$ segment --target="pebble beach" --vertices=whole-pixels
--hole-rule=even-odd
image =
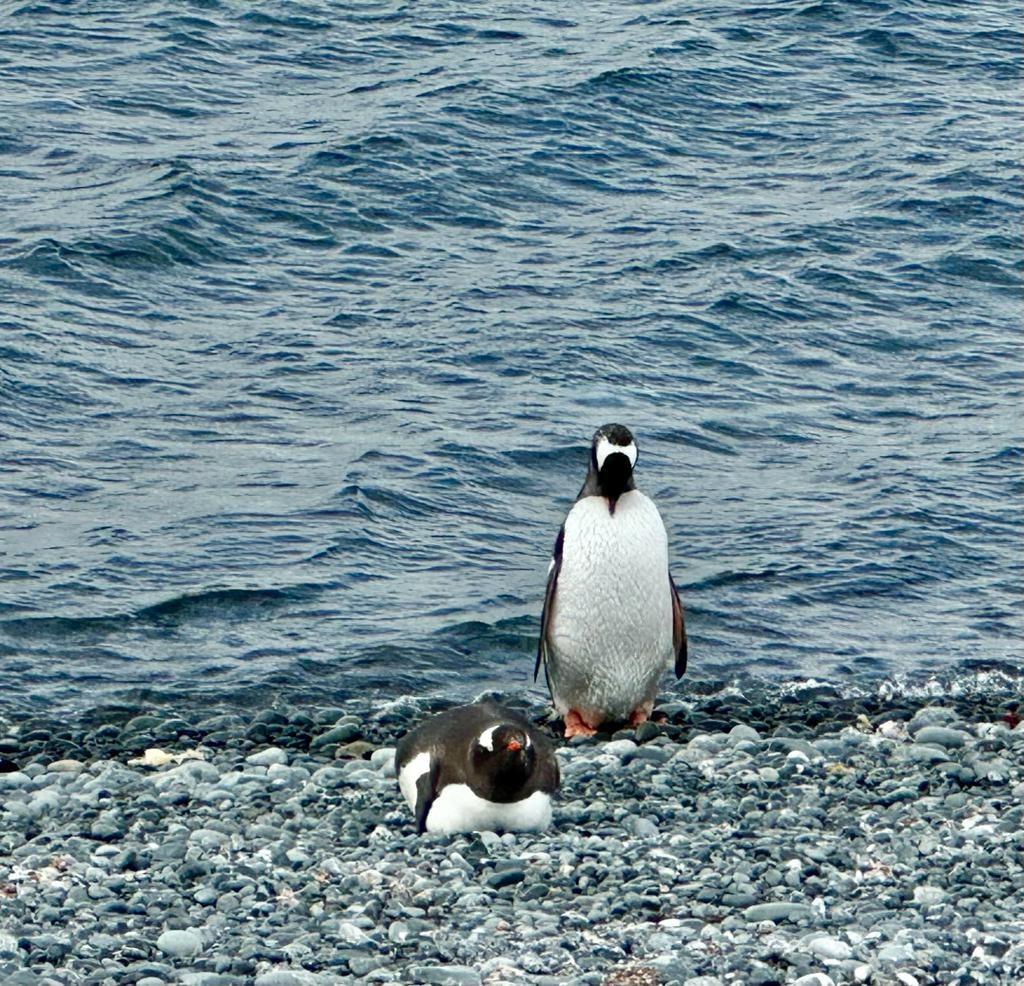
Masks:
[[[355,982],[722,986],[726,984],[1009,984],[1024,981],[1024,731],[1012,692],[929,697],[848,698],[812,682],[753,701],[729,689],[659,705],[652,724],[559,747],[563,783],[549,832],[417,837],[394,780],[393,747],[406,728],[444,703],[411,698],[317,709],[268,708],[245,715],[93,712],[59,721],[13,714],[0,719],[0,982],[13,986],[243,986],[315,986]],[[545,710],[513,695],[502,697],[540,721]]]

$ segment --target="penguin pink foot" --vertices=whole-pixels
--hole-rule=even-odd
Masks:
[[[647,721],[653,708],[653,704],[646,704],[640,706],[631,713],[629,721],[631,726],[635,727]]]
[[[579,735],[584,736],[591,736],[596,734],[597,730],[588,723],[577,710],[570,709],[564,717],[565,729],[564,735],[566,739]]]

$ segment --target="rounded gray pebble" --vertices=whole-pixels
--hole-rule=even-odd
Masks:
[[[284,765],[288,764],[288,754],[282,749],[278,747],[270,747],[263,750],[249,754],[246,758],[246,762],[258,766],[270,766],[275,764]]]
[[[14,750],[23,769],[0,777],[0,883],[12,919],[0,933],[0,982],[31,986],[75,976],[86,986],[158,980],[170,986],[327,986],[348,981],[597,985],[635,969],[667,986],[799,982],[806,986],[900,978],[959,983],[957,969],[983,966],[992,982],[1012,981],[1021,964],[1016,851],[1024,815],[1024,734],[1004,729],[997,714],[932,709],[909,729],[912,703],[831,709],[731,701],[706,714],[697,698],[640,747],[639,731],[557,748],[563,780],[548,831],[418,836],[391,772],[395,743],[421,712],[412,699],[349,717],[340,708],[279,711],[253,724],[237,716],[210,745],[190,736],[168,751],[196,743],[206,758],[153,770],[126,763],[140,748],[90,762],[84,743],[65,754],[85,760],[83,770],[48,770],[43,752]],[[309,735],[343,726],[360,733],[367,759],[337,760],[329,745],[308,749]],[[924,743],[932,726],[961,734],[963,747]],[[164,718],[158,719],[143,744],[156,746]]]
[[[184,929],[182,930],[169,930],[162,933],[157,940],[157,947],[166,954],[178,958],[187,958],[198,954],[202,947],[202,941],[199,935],[191,930]]]
[[[811,908],[805,904],[790,902],[773,902],[758,904],[745,908],[743,913],[746,920],[752,923],[763,921],[792,921],[810,917],[812,913]]]
[[[946,748],[962,748],[970,738],[969,734],[959,730],[941,726],[926,726],[915,732],[915,741],[919,744],[927,744],[936,745]]]
[[[449,965],[438,967],[430,967],[424,966],[414,970],[413,974],[423,983],[438,986],[480,986],[482,981],[479,972],[469,966]]]

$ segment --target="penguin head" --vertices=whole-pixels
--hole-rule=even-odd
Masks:
[[[488,776],[497,787],[505,784],[516,787],[532,772],[536,757],[536,751],[527,732],[520,726],[513,723],[500,723],[484,730],[474,741],[470,751],[471,765],[477,773]]]
[[[597,476],[599,490],[609,501],[610,510],[614,513],[614,505],[622,493],[634,488],[633,470],[637,460],[638,452],[633,436],[629,429],[619,424],[607,424],[598,429],[593,438],[591,454],[591,469]]]

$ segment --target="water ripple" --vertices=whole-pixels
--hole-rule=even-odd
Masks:
[[[692,689],[734,676],[827,677],[848,690],[939,674],[944,687],[1020,662],[1021,345],[1020,4],[786,0],[758,5],[654,3],[577,18],[545,1],[488,11],[450,4],[205,3],[191,9],[116,1],[100,11],[48,2],[16,5],[6,21],[0,79],[0,194],[8,215],[0,241],[0,654],[0,692],[10,702],[173,701],[185,682],[199,700],[527,688],[549,548],[586,467],[586,437],[604,420],[626,420],[641,438],[640,484],[657,498],[672,536],[673,569],[690,613]]]

